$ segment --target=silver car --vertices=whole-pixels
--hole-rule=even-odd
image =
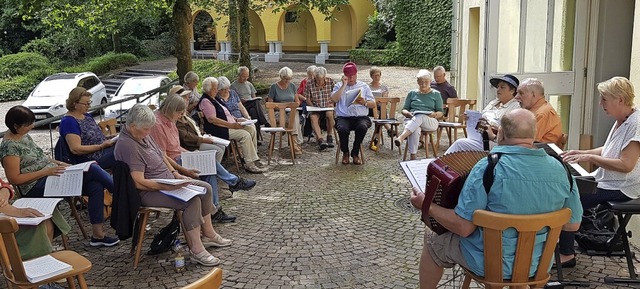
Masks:
[[[65,104],[71,90],[76,87],[83,87],[93,94],[91,101],[93,107],[102,104],[107,103],[108,99],[105,87],[96,75],[90,72],[84,72],[82,73],[60,73],[49,76],[36,86],[22,105],[28,108],[35,114],[36,120],[44,119],[64,114],[67,112]]]

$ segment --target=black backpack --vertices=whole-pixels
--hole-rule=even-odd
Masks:
[[[177,217],[177,213],[175,213],[170,223],[159,231],[154,237],[153,241],[150,245],[150,249],[147,254],[152,255],[163,253],[170,250],[175,243],[180,232],[180,224]]]

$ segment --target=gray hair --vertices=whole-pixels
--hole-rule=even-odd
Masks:
[[[292,70],[289,68],[285,66],[279,70],[279,76],[281,79],[284,78],[292,78],[293,74]]]
[[[376,66],[372,66],[374,67],[371,67],[369,73],[370,73],[370,77],[372,77],[374,73],[378,72],[378,73],[382,74],[382,72],[380,68]]]
[[[238,66],[237,73],[239,75],[244,71],[245,71],[249,72],[249,68],[246,66],[240,66],[239,68]]]
[[[162,114],[166,116],[170,116],[172,113],[184,111],[186,109],[186,105],[185,101],[181,96],[174,94],[172,95],[167,96],[160,106],[159,110]]]
[[[317,68],[317,66],[313,65],[309,65],[311,66],[308,66],[306,70],[308,75],[310,73],[315,73],[315,72]]]
[[[417,79],[421,79],[430,81],[433,80],[433,77],[431,72],[425,69],[420,69],[416,76]]]
[[[436,71],[443,72],[441,73],[446,73],[446,71],[444,67],[442,66],[436,66],[433,70],[434,75]]]
[[[138,128],[146,127],[145,128],[153,126],[156,122],[156,118],[154,112],[148,106],[144,104],[138,103],[131,108],[127,114],[127,124],[135,126]]]
[[[523,90],[531,92],[534,96],[539,96],[544,97],[545,93],[544,87],[542,82],[539,79],[535,78],[528,78],[524,80],[523,80],[518,88],[518,90]]]
[[[199,76],[195,73],[196,72],[190,71],[186,73],[184,77],[184,83],[192,83],[196,82],[196,84],[199,80]]]
[[[326,68],[322,67],[317,67],[315,70],[314,75],[317,77],[326,77],[327,72]]]
[[[203,80],[202,85],[204,92],[208,94],[208,93],[211,89],[213,85],[217,85],[218,84],[218,80],[214,77],[208,77]]]
[[[217,78],[218,82],[218,90],[221,90],[230,88],[230,82],[228,78],[224,76],[221,76]]]

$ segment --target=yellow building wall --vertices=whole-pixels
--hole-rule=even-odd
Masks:
[[[273,8],[267,8],[259,13],[252,11],[249,14],[251,25],[251,31],[250,50],[268,51],[268,42],[279,41],[283,42],[283,51],[319,52],[319,41],[329,41],[329,51],[346,51],[356,47],[368,28],[367,18],[374,13],[375,7],[371,0],[352,0],[349,5],[340,5],[341,11],[336,11],[334,21],[325,21],[326,16],[315,10],[301,13],[299,23],[285,23],[284,16],[286,9],[273,13]],[[220,15],[211,9],[204,9],[215,19],[219,18],[214,25],[218,42],[227,40],[227,29],[229,18],[225,15]],[[203,8],[193,6],[194,15]]]

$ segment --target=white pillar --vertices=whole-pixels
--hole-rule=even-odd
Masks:
[[[328,47],[329,41],[321,41],[317,42],[320,44],[320,52],[317,56],[316,54],[315,62],[318,64],[325,64],[325,61],[328,60],[330,54],[328,52]]]
[[[275,44],[275,49],[276,55],[277,53],[280,57],[283,56],[284,53],[282,51],[282,42],[280,41],[276,41]]]
[[[220,41],[220,52],[219,50],[217,59],[220,60],[224,61],[229,60],[229,55],[228,44],[230,45],[230,42],[226,41]]]
[[[268,41],[269,47],[269,51],[266,55],[265,53],[265,62],[279,62],[280,56],[281,55],[277,53],[276,41],[270,41],[269,43]]]

